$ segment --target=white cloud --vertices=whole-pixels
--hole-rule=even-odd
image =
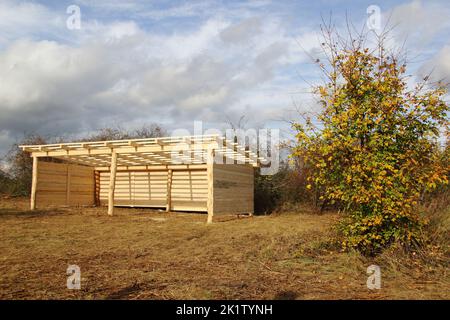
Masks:
[[[424,2],[419,0],[413,0],[413,1],[397,6],[392,9],[387,11],[384,16],[385,22],[389,22],[389,26],[393,27],[393,31],[399,43],[407,42],[407,47],[424,48],[441,32],[450,26],[450,22],[448,18],[450,15],[450,8],[442,3],[428,1]]]
[[[65,21],[64,16],[57,15],[46,7],[40,4],[32,2],[19,2],[7,0],[2,0],[0,3],[0,47],[15,39],[23,37],[30,38],[35,37],[39,34],[57,34],[61,32],[57,30],[65,31]]]
[[[419,71],[419,76],[423,77],[430,74],[433,81],[441,81],[448,84],[450,83],[450,43],[441,49],[435,56],[424,64],[422,66]]]
[[[448,33],[450,30],[450,8],[445,1],[439,2],[413,0],[413,1],[397,6],[385,14],[386,20],[390,15],[390,25],[394,27],[393,32],[396,46],[401,47],[405,41],[405,51],[407,48],[407,59],[410,71],[417,77],[410,78],[408,86],[412,87],[416,84],[416,80],[420,81],[431,72],[431,79],[435,81],[443,80],[448,83],[450,80],[450,63],[448,58],[450,53],[450,47]]]
[[[53,40],[28,39],[21,37],[15,40],[10,40],[0,54],[0,111],[3,115],[0,119],[0,127],[13,135],[24,131],[54,134],[78,134],[83,131],[118,122],[123,124],[139,121],[170,121],[172,125],[196,119],[214,122],[222,121],[225,114],[239,103],[240,96],[273,79],[279,66],[284,65],[294,42],[285,32],[276,20],[268,20],[263,26],[254,18],[236,23],[223,18],[210,18],[195,29],[164,34],[153,33],[143,30],[134,21],[115,21],[111,22],[83,21],[81,30],[74,34],[72,41],[64,43]],[[246,26],[256,26],[246,31]]]
[[[284,109],[292,105],[292,92],[296,91],[295,84],[304,85],[302,78],[311,77],[310,57],[318,54],[317,32],[305,22],[300,29],[295,29],[281,16],[270,12],[267,1],[256,1],[218,5],[208,1],[187,3],[163,9],[140,1],[74,1],[82,7],[82,30],[70,31],[65,27],[66,11],[56,12],[38,3],[0,1],[0,123],[2,144],[25,131],[47,134],[77,134],[107,125],[119,123],[123,125],[145,122],[164,122],[171,126],[189,127],[195,119],[219,124],[227,117],[239,117],[244,113],[256,123],[283,118]],[[413,2],[393,9],[393,21],[401,22],[400,34],[413,32],[420,40],[422,28],[426,34],[437,35],[441,29],[433,24],[447,24],[442,18],[446,11],[437,6]],[[448,47],[434,58],[442,72],[448,75]],[[187,17],[194,17],[186,25],[177,23]],[[154,28],[148,26],[149,21],[155,24]],[[0,146],[0,154],[6,149]]]

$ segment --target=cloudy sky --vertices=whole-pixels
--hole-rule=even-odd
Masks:
[[[235,120],[245,114],[249,126],[287,128],[282,119],[290,118],[294,103],[305,109],[314,105],[308,86],[318,81],[318,73],[309,56],[318,53],[318,34],[321,17],[329,17],[330,11],[338,28],[344,27],[346,14],[359,27],[367,20],[367,6],[374,4],[381,8],[382,24],[388,20],[396,26],[393,41],[400,44],[406,39],[411,74],[416,76],[433,69],[435,78],[450,77],[450,5],[449,1],[323,1],[272,1],[268,0],[240,1],[122,1],[116,0],[24,1],[0,0],[0,156],[25,133],[34,133],[72,137],[107,126],[137,127],[145,123],[158,122],[170,130],[180,128],[192,129],[194,120],[203,121],[205,127],[224,128],[225,119]],[[81,29],[67,28],[67,7],[77,5],[81,11]]]

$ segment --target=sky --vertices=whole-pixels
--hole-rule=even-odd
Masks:
[[[73,139],[107,126],[120,126],[129,130],[150,123],[159,123],[169,131],[182,128],[193,131],[194,121],[202,121],[204,128],[224,129],[229,121],[236,123],[241,116],[245,116],[247,128],[278,128],[285,132],[290,131],[287,121],[295,118],[295,109],[312,110],[317,107],[310,87],[321,80],[317,67],[311,60],[320,54],[320,23],[331,16],[338,29],[346,28],[346,16],[358,29],[366,23],[369,4],[380,7],[382,25],[388,23],[394,26],[392,41],[396,44],[405,44],[409,60],[408,71],[413,80],[430,71],[435,79],[450,79],[450,1],[345,1],[341,0],[289,1],[256,0],[252,1],[121,1],[117,0],[24,1],[0,0],[0,157],[26,134],[34,133]],[[67,10],[72,4],[80,9],[80,28],[68,27],[73,11]]]

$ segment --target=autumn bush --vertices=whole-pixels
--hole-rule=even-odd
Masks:
[[[308,193],[304,192],[307,182],[305,176],[298,167],[289,166],[287,162],[282,162],[278,171],[272,175],[261,175],[258,169],[255,172],[254,187],[254,196],[255,214],[269,214],[274,212],[283,210],[287,207],[292,207],[301,204],[308,203],[310,198]]]
[[[419,203],[424,193],[448,182],[448,166],[444,164],[439,140],[441,129],[448,129],[447,113],[449,109],[443,98],[446,92],[443,84],[437,83],[431,84],[428,76],[412,89],[407,85],[406,64],[396,55],[385,48],[383,35],[378,38],[378,45],[373,48],[366,47],[364,35],[344,42],[339,36],[337,39],[329,28],[324,34],[323,48],[327,61],[317,61],[326,78],[325,83],[314,88],[322,109],[315,119],[319,124],[315,126],[309,117],[304,123],[294,123],[297,144],[292,157],[302,157],[310,170],[308,189],[319,189],[321,201],[338,205],[346,215],[337,228],[343,237],[342,244],[344,248],[354,248],[366,254],[375,254],[396,241],[405,247],[421,245],[422,228],[426,222],[419,209]]]

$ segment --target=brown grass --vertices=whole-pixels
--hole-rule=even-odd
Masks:
[[[356,253],[341,253],[327,242],[330,237],[329,228],[337,218],[336,214],[316,215],[308,212],[283,214],[239,219],[224,217],[212,225],[205,225],[205,216],[198,214],[168,213],[144,209],[118,209],[115,217],[108,217],[104,208],[77,208],[51,209],[33,212],[27,210],[27,199],[2,199],[0,203],[0,299],[251,299],[450,299],[450,286],[446,263],[416,264],[405,258],[400,259],[388,253],[374,260],[365,258]],[[366,288],[366,267],[373,263],[379,264],[382,272],[382,290],[371,291]],[[69,264],[81,266],[81,290],[67,290],[66,285],[66,269]]]

